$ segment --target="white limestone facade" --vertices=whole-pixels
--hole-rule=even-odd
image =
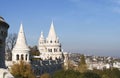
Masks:
[[[30,50],[27,45],[26,39],[23,28],[23,26],[21,23],[20,28],[17,39],[16,43],[12,51],[12,60],[13,62],[17,62],[21,60],[25,61],[26,62],[30,62],[29,58],[29,54]]]
[[[41,59],[45,60],[46,59],[53,59],[51,60],[61,59],[62,57],[63,52],[61,50],[61,43],[59,42],[59,38],[57,36],[55,31],[53,22],[52,21],[50,28],[47,38],[45,40],[43,32],[41,32],[41,35],[38,42],[38,47],[40,54]]]

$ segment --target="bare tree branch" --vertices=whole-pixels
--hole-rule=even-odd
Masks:
[[[17,34],[16,33],[13,33],[9,34],[6,40],[6,51],[10,51],[11,52],[16,42],[17,36]]]
[[[12,53],[11,53],[14,46],[16,42],[17,36],[17,34],[15,33],[10,33],[7,38],[6,41],[6,60],[11,60],[12,58]]]

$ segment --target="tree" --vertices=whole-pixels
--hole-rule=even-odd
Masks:
[[[35,78],[35,76],[32,70],[31,65],[23,61],[18,62],[20,63],[16,63],[12,66],[10,71],[15,78]]]
[[[52,78],[80,78],[81,73],[77,71],[73,70],[68,70],[70,69],[66,70],[61,70],[57,71],[53,74]]]
[[[41,75],[40,78],[51,78],[50,74],[46,73],[45,73]]]
[[[71,62],[71,60],[66,61],[68,62],[68,69],[72,70],[73,68],[74,70],[74,66]]]
[[[78,71],[82,72],[82,73],[86,71],[87,71],[87,64],[86,64],[84,55],[81,55],[80,62],[78,66]]]
[[[84,72],[82,78],[101,78],[97,73],[91,72],[87,71],[89,72]]]
[[[13,48],[16,42],[17,36],[17,34],[16,33],[12,33],[10,34],[9,34],[6,40],[6,50],[8,51],[12,51]]]
[[[94,69],[92,72],[99,74],[102,78],[120,78],[120,70],[116,68],[112,68],[108,69],[100,70]]]
[[[17,34],[16,33],[12,33],[10,34],[9,34],[6,40],[6,51],[8,55],[6,56],[7,58],[7,60],[11,60],[12,58],[12,54],[11,53],[14,46],[16,42],[17,36]]]
[[[80,64],[84,64],[85,65],[86,64],[85,60],[85,56],[83,55],[81,55],[81,57],[80,61],[81,59]]]
[[[65,78],[64,74],[65,72],[65,70],[60,70],[56,71],[54,74],[53,72],[52,78]]]
[[[30,49],[30,55],[35,56],[39,56],[40,54],[39,50],[38,50],[37,46],[32,46],[34,47],[29,47]]]

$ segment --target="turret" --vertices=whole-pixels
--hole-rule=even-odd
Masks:
[[[12,61],[16,61],[23,60],[27,62],[29,62],[29,52],[30,50],[27,45],[25,36],[23,28],[23,26],[21,23],[20,28],[17,39],[16,43],[12,51]]]
[[[28,46],[27,45],[25,36],[22,23],[21,22],[20,28],[17,39],[16,43],[13,49],[14,50],[15,50],[18,49],[16,50],[20,49],[29,50]]]
[[[39,43],[40,45],[45,43],[45,41],[44,36],[42,31],[41,33],[41,37],[40,35]]]
[[[38,44],[39,50],[41,52],[45,52],[45,41],[43,32],[41,32],[41,36],[40,36]]]
[[[48,43],[59,43],[59,39],[58,38],[55,31],[53,21],[52,21],[48,35],[47,40]]]

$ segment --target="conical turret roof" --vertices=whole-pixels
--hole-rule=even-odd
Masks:
[[[51,40],[56,40],[57,38],[56,32],[55,31],[53,22],[52,20],[51,26],[49,31],[48,38],[46,39]]]
[[[44,39],[44,35],[42,31],[41,34],[40,38],[43,39]]]
[[[13,50],[29,50],[28,46],[27,45],[25,36],[22,23],[21,22],[20,28],[17,39],[15,46]]]

